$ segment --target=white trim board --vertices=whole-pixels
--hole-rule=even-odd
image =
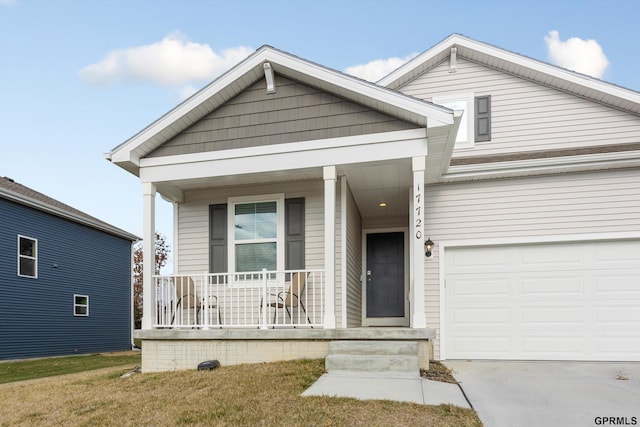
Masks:
[[[453,124],[453,115],[451,110],[330,69],[267,46],[263,46],[247,58],[194,95],[104,156],[114,163],[131,163],[139,166],[139,156],[149,152],[205,115],[214,110],[247,87],[264,73],[262,63],[269,62],[275,72],[315,86],[323,90],[404,120],[426,127],[435,127]]]
[[[375,142],[371,141],[365,142],[360,139],[351,140],[352,144],[322,148],[315,147],[305,150],[299,150],[294,152],[256,153],[239,156],[235,154],[231,157],[192,162],[160,164],[142,167],[140,171],[140,178],[142,182],[153,182],[157,183],[170,181],[225,176],[266,172],[274,172],[291,169],[299,169],[321,167],[328,165],[338,165],[408,158],[427,155],[427,140],[422,128],[422,137],[417,137],[401,140],[395,139],[391,136],[383,137]],[[306,143],[298,143],[304,147]]]
[[[632,151],[624,152],[591,154],[550,158],[487,163],[468,165],[450,166],[446,173],[442,175],[442,180],[446,182],[476,178],[493,178],[557,172],[562,173],[600,169],[640,167],[640,153]]]
[[[457,47],[457,57],[471,59],[484,65],[492,64],[496,68],[521,77],[538,82],[545,81],[547,85],[555,88],[600,102],[607,100],[606,104],[620,106],[626,103],[635,104],[640,104],[640,93],[582,74],[556,66],[465,37],[459,34],[453,34],[442,41],[398,68],[377,82],[377,84],[395,89],[431,67],[425,67],[429,62],[438,63],[437,59],[449,58],[450,47]],[[589,93],[579,88],[583,88],[594,92]],[[618,99],[611,100],[611,96]]]
[[[195,153],[146,158],[140,161],[141,167],[163,166],[187,163],[194,163],[221,160],[228,160],[266,155],[287,154],[363,145],[414,140],[422,140],[427,138],[426,128],[418,128],[406,130],[368,134],[288,143],[241,148]]]

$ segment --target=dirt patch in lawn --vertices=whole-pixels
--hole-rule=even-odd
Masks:
[[[452,371],[441,363],[436,361],[429,361],[429,370],[420,369],[421,377],[430,380],[444,382],[448,383],[457,384],[458,382],[454,377]]]

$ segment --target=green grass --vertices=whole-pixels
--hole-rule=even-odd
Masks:
[[[140,352],[125,352],[127,353],[105,354],[97,354],[81,356],[60,357],[9,362],[0,363],[0,384],[13,382],[68,374],[115,366],[131,365],[132,370],[134,366],[139,366],[141,357]]]

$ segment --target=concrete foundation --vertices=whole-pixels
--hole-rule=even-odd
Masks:
[[[333,341],[351,340],[368,341],[408,341],[417,342],[420,368],[428,369],[429,359],[433,357],[432,341],[435,336],[435,331],[430,329],[386,328],[354,328],[352,329],[284,329],[262,330],[228,329],[205,330],[191,329],[166,329],[138,330],[134,332],[134,337],[142,339],[142,371],[148,372],[195,369],[201,361],[216,359],[224,366],[229,365],[291,360],[305,358],[326,358],[329,353],[329,343]]]

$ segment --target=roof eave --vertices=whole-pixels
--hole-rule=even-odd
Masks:
[[[135,135],[104,155],[108,160],[136,175],[139,164],[139,159],[225,102],[245,89],[264,73],[262,63],[271,62],[275,72],[334,93],[340,96],[424,127],[430,127],[454,124],[451,110],[348,75],[302,59],[268,46],[263,46],[246,59],[218,78]]]
[[[4,188],[0,188],[0,198],[8,200],[69,220],[125,239],[134,242],[141,240],[141,238],[111,225],[91,220],[74,214],[26,196]]]
[[[553,65],[462,36],[458,34],[453,34],[423,53],[417,56],[377,82],[380,85],[396,89],[438,63],[448,56],[451,47],[457,47],[459,56],[468,58],[470,52],[486,55],[504,62],[519,66],[552,78],[568,82],[598,93],[615,98],[620,101],[635,104],[638,108],[625,108],[618,105],[610,104],[637,114],[640,110],[640,93],[633,90],[600,80],[596,78],[582,74]],[[597,96],[585,96],[597,101],[602,102]],[[560,89],[572,93],[576,92],[569,89]],[[544,83],[552,87],[557,86],[552,83]],[[530,77],[521,76],[521,77],[531,79]],[[532,79],[537,82],[541,79]],[[511,72],[511,74],[520,75],[516,73]],[[433,60],[433,64],[428,63]]]

